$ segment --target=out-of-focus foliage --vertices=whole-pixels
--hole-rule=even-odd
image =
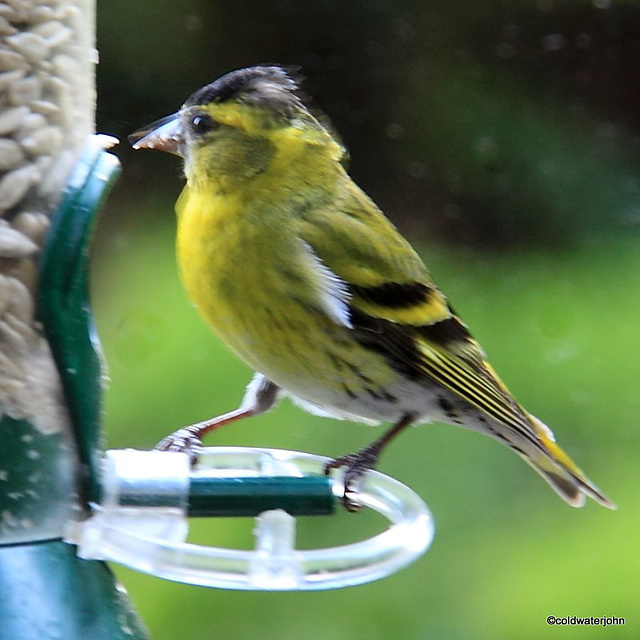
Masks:
[[[316,1],[111,0],[99,3],[99,130],[121,136],[175,109],[195,88],[234,68],[264,62],[299,64],[318,106],[329,115],[352,152],[351,173],[419,247],[434,276],[487,351],[494,366],[523,403],[553,428],[561,444],[621,508],[613,513],[591,504],[579,511],[568,508],[519,458],[489,439],[451,427],[425,426],[403,435],[383,457],[381,469],[415,488],[433,508],[438,533],[431,551],[410,568],[381,582],[344,591],[312,594],[255,594],[205,590],[118,570],[156,640],[261,637],[307,639],[388,638],[449,640],[634,637],[640,564],[635,537],[640,521],[637,481],[640,351],[640,242],[639,123],[640,2],[549,0],[475,3],[468,1]],[[103,213],[95,244],[93,299],[112,379],[105,410],[108,446],[147,448],[176,427],[236,407],[251,373],[220,344],[191,307],[178,283],[173,257],[173,203],[180,189],[179,161],[166,155],[120,149],[125,171]],[[207,444],[268,445],[336,456],[357,449],[377,435],[364,426],[312,417],[284,402],[275,412],[214,433]],[[379,523],[363,514],[301,521],[302,544],[316,546],[369,535]],[[223,521],[195,524],[194,540],[224,546],[250,545],[250,522]],[[625,616],[626,627],[549,628],[546,616]]]
[[[319,107],[329,115],[352,151],[352,172],[397,220],[416,227],[416,233],[444,235],[449,241],[486,245],[569,243],[585,233],[633,228],[639,225],[640,114],[640,5],[636,2],[554,0],[472,3],[467,0],[342,2],[331,0],[307,3],[279,0],[207,1],[203,0],[131,2],[112,0],[100,4],[99,31],[101,51],[99,124],[118,136],[177,108],[193,90],[234,68],[269,61],[299,66]],[[150,173],[136,167],[131,178],[150,180],[167,171],[165,161],[149,159]]]

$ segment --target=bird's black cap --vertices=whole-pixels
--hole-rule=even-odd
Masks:
[[[293,77],[293,69],[289,70],[277,65],[270,65],[240,69],[229,73],[196,91],[185,103],[184,107],[201,105],[213,102],[218,103],[234,100],[256,106],[260,106],[284,116],[290,116],[304,108],[299,91],[298,81]]]

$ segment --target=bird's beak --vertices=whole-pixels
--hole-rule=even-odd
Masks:
[[[155,149],[180,155],[183,139],[180,124],[179,113],[175,113],[159,120],[129,135],[128,140],[134,149]]]

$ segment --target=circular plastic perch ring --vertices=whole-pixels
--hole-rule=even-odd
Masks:
[[[66,540],[78,545],[80,556],[114,561],[137,570],[175,581],[210,587],[249,590],[321,590],[357,585],[382,578],[406,566],[427,550],[433,540],[434,528],[431,513],[420,497],[405,485],[379,472],[371,471],[365,475],[360,489],[353,499],[357,504],[374,510],[390,520],[389,528],[374,537],[348,545],[310,550],[295,550],[295,519],[282,509],[264,511],[256,519],[256,546],[252,551],[201,546],[184,542],[186,535],[186,504],[188,488],[188,480],[204,476],[215,478],[242,478],[268,476],[298,477],[322,474],[328,458],[310,454],[283,450],[231,447],[204,448],[196,469],[190,471],[187,455],[167,452],[107,451],[109,473],[105,473],[106,495],[89,520],[74,525]],[[155,483],[154,474],[159,477],[157,484],[164,493],[162,503],[154,506],[122,506],[117,495],[128,491],[127,505],[131,504],[131,488],[144,477],[142,494]],[[336,498],[343,497],[343,484],[336,478],[331,478],[331,489]],[[126,461],[122,466],[119,461],[119,456]]]

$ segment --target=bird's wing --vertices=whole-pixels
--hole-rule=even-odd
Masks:
[[[498,421],[511,427],[533,442],[538,439],[525,411],[514,399],[485,359],[483,350],[470,334],[466,326],[455,314],[440,291],[433,282],[419,256],[367,196],[354,187],[356,191],[338,201],[340,207],[308,210],[297,220],[300,237],[313,251],[325,267],[337,276],[348,287],[350,319],[355,338],[364,346],[383,355],[394,368],[404,375],[416,379],[427,377],[441,385]]]

